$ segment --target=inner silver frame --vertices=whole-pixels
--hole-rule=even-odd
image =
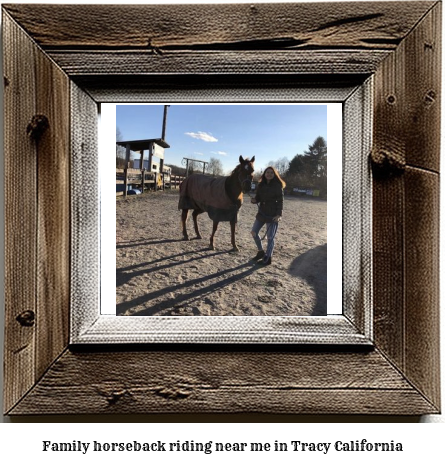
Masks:
[[[100,196],[98,190],[98,107],[87,95],[79,91],[75,84],[71,84],[71,141],[71,321],[70,344],[152,343],[313,344],[335,344],[372,345],[372,185],[368,159],[372,143],[372,96],[373,82],[371,77],[360,86],[329,89],[282,89],[275,91],[268,89],[216,89],[183,92],[157,91],[151,93],[119,96],[112,102],[182,103],[187,102],[218,103],[225,102],[248,103],[324,103],[331,102],[343,104],[343,259],[342,268],[343,278],[342,315],[314,316],[307,317],[297,316],[247,316],[243,317],[181,316],[120,317],[100,314]],[[91,192],[97,192],[96,198]]]

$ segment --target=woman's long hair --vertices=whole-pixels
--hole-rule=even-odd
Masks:
[[[284,189],[286,185],[285,181],[283,180],[282,179],[277,171],[274,167],[270,166],[266,168],[261,176],[259,183],[267,183],[265,176],[266,171],[269,169],[273,170],[274,174],[274,178],[270,181],[272,182],[276,182],[280,183],[282,188]]]

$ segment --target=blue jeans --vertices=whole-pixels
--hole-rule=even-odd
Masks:
[[[272,257],[273,252],[275,243],[275,236],[277,232],[278,226],[278,222],[264,223],[256,219],[252,228],[252,235],[259,251],[263,250],[263,245],[259,233],[264,224],[267,224],[267,241],[268,239],[267,248],[265,254],[268,258]]]

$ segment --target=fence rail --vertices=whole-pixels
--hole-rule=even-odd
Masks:
[[[150,171],[131,168],[125,169],[116,169],[116,196],[127,196],[128,190],[132,187],[136,188],[143,193],[150,190],[178,189],[182,180],[186,178],[184,176],[172,175],[165,173],[150,172]]]

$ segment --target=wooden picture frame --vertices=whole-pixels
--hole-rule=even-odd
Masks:
[[[5,114],[5,354],[4,412],[9,415],[46,414],[189,413],[383,414],[414,415],[440,412],[438,290],[441,28],[441,2],[395,2],[193,5],[2,5]],[[82,196],[73,195],[73,180],[95,190],[94,178],[88,178],[71,163],[73,155],[87,160],[97,144],[97,127],[82,122],[83,115],[97,115],[97,105],[102,102],[143,101],[176,93],[179,101],[199,89],[219,96],[221,90],[233,92],[234,99],[241,100],[247,89],[263,88],[279,94],[298,89],[361,87],[372,79],[372,121],[363,121],[371,140],[366,160],[372,165],[372,257],[355,256],[357,261],[372,260],[372,314],[357,310],[349,320],[356,334],[366,334],[366,345],[350,339],[312,344],[271,345],[253,344],[150,344],[129,338],[102,345],[100,339],[76,340],[71,312],[74,297],[80,309],[95,305],[96,290],[90,294],[76,290],[70,277],[98,252],[81,246],[75,239],[95,232],[97,212],[82,208]],[[310,328],[317,335],[326,334],[326,323]],[[364,307],[358,295],[354,309]],[[90,328],[96,321],[79,322]]]

